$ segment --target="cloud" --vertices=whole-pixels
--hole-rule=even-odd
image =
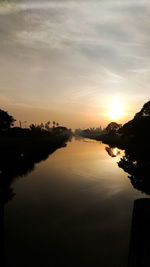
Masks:
[[[51,107],[57,102],[62,103],[62,107],[74,102],[81,107],[84,100],[88,105],[99,106],[110,97],[118,94],[130,99],[134,98],[136,94],[148,99],[149,93],[149,85],[150,81],[149,74],[150,64],[148,59],[150,56],[149,44],[150,40],[150,27],[149,23],[150,11],[150,6],[148,1],[134,1],[100,0],[87,1],[83,0],[79,1],[40,1],[34,0],[28,1],[23,0],[13,2],[9,1],[0,5],[0,53],[2,65],[0,72],[1,85],[0,83],[1,97],[4,96],[3,88],[5,88],[5,96],[24,103],[32,102],[41,107],[45,104],[48,108],[48,101]]]

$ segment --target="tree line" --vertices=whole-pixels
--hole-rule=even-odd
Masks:
[[[149,144],[150,134],[150,101],[149,101],[145,103],[140,111],[136,113],[132,120],[129,121],[123,125],[115,122],[110,122],[107,126],[106,128],[102,129],[101,127],[97,128],[80,129],[75,130],[75,134],[79,135],[84,137],[91,138],[102,141],[105,143],[116,146],[122,146],[120,147],[126,146],[137,143],[141,144],[145,143]]]
[[[16,127],[14,126],[16,121],[16,119],[6,111],[1,109],[0,110],[0,134],[3,135],[7,136],[9,135],[13,136],[14,135],[19,135],[26,136],[32,133],[32,134],[37,135],[47,135],[51,133],[52,135],[52,133],[56,135],[61,134],[65,132],[67,132],[71,134],[71,129],[69,129],[66,127],[60,126],[60,124],[58,122],[54,121],[51,122],[49,121],[45,123],[35,124],[34,123],[30,124],[28,128],[23,128],[20,120],[20,127]]]

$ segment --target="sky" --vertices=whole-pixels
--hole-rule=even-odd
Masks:
[[[74,128],[97,127],[101,124],[104,128],[111,120],[107,112],[112,102],[118,100],[124,107],[124,114],[117,122],[123,123],[133,118],[134,114],[140,110],[144,103],[149,100],[150,92],[150,25],[149,21],[150,15],[150,2],[141,0],[48,0],[24,0],[8,1],[0,0],[0,108],[6,110],[18,120],[27,121],[27,124],[44,122],[56,120],[62,125]]]

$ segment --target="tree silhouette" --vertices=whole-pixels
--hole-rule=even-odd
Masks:
[[[128,137],[128,138],[132,137],[132,140],[137,140],[141,142],[144,140],[144,142],[150,138],[150,101],[146,102],[148,103],[145,103],[141,110],[137,113],[135,115],[133,119],[126,123],[119,129],[119,133],[120,133],[123,135]]]
[[[12,126],[13,126],[15,121],[17,121],[12,117],[14,116],[9,115],[8,112],[5,111],[0,109],[0,131],[7,130]]]
[[[50,122],[49,120],[46,124],[45,122],[45,128],[48,132],[50,129]]]
[[[112,123],[109,123],[105,130],[106,130],[107,133],[116,133],[119,129],[121,126],[122,125],[115,122],[110,122]]]
[[[142,108],[141,111],[135,114],[134,119],[141,119],[141,118],[149,116],[150,118],[150,101],[149,101],[145,103]]]
[[[43,130],[44,125],[42,124],[38,125],[34,124],[31,124],[29,127],[29,128],[32,133],[41,134]]]

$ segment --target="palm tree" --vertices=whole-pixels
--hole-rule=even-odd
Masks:
[[[45,128],[48,132],[50,128],[50,121],[47,121],[49,122],[45,123]]]

